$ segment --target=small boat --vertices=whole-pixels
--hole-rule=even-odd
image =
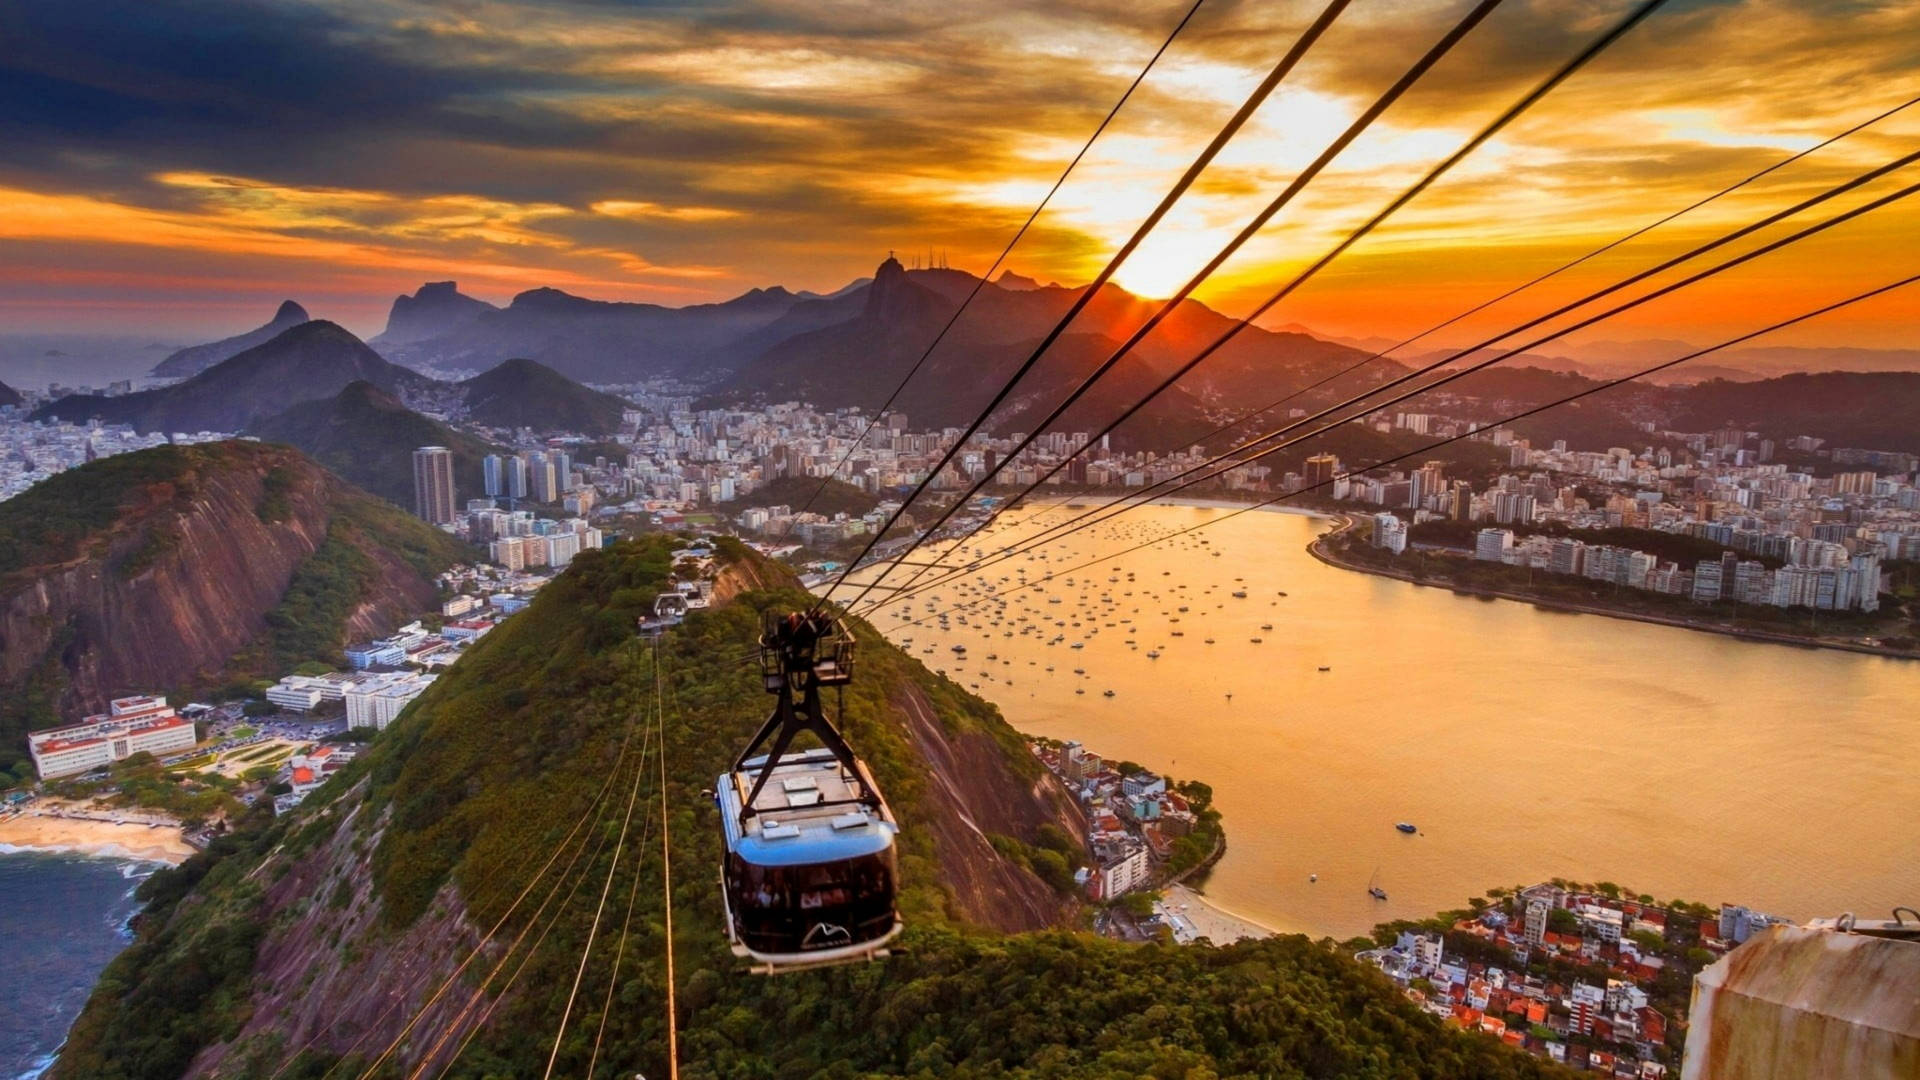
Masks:
[[[1113,689],[1108,689],[1103,692],[1103,696],[1110,698],[1117,696]]]
[[[1377,900],[1387,900],[1387,893],[1377,885],[1377,867],[1375,873],[1370,880],[1368,888],[1368,892],[1370,896]]]
[[[1270,623],[1264,623],[1260,625],[1260,629],[1264,631],[1271,631],[1274,626]]]
[[[1157,659],[1160,655],[1159,650],[1149,650],[1146,655],[1150,659]]]
[[[1084,687],[1075,687],[1075,694],[1084,694],[1085,692]]]
[[[1248,594],[1245,590],[1235,590],[1230,594],[1235,598],[1246,598]]]
[[[1414,834],[1418,832],[1417,828],[1414,824],[1406,822],[1399,822],[1394,826],[1397,830],[1405,834]]]
[[[1263,639],[1260,637],[1256,636],[1249,639],[1251,643],[1262,643]]]
[[[1332,669],[1328,666],[1323,665],[1318,667],[1318,672],[1328,672]]]
[[[1311,873],[1309,876],[1309,883],[1317,883],[1317,873]]]

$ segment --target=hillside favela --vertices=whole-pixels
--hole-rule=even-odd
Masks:
[[[0,14],[0,780],[0,1080],[880,1080],[1549,1080],[1920,1080],[1920,198],[1920,0],[1084,0],[606,3],[601,0],[21,0]]]

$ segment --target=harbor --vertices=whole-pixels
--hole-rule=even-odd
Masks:
[[[1920,889],[1920,872],[1888,836],[1836,847],[1830,836],[1854,831],[1827,795],[1841,789],[1871,793],[1901,814],[1920,813],[1920,793],[1907,781],[1920,761],[1903,729],[1920,686],[1914,665],[1869,656],[1803,650],[1461,596],[1323,565],[1305,551],[1328,520],[1299,514],[1250,513],[1097,563],[1093,560],[1226,516],[1211,506],[1150,506],[1040,550],[992,562],[1010,542],[1080,512],[1044,506],[1018,509],[942,563],[980,566],[946,580],[929,569],[911,599],[872,612],[873,624],[927,665],[998,705],[1018,730],[1058,740],[1076,740],[1170,776],[1210,784],[1230,844],[1202,886],[1211,903],[1278,931],[1348,938],[1383,922],[1455,908],[1488,888],[1554,878],[1632,880],[1663,895],[1732,900],[1803,917],[1890,906]],[[1702,768],[1739,754],[1741,770]],[[1747,706],[1759,694],[1774,704],[1760,715]],[[1796,747],[1792,753],[1752,754],[1767,745]]]

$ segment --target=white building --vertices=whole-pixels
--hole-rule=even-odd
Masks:
[[[1144,844],[1130,841],[1118,846],[1119,850],[1101,866],[1102,884],[1102,898],[1111,899],[1148,884],[1150,877],[1150,871],[1147,848]]]
[[[179,716],[160,696],[135,696],[111,700],[109,713],[90,716],[79,724],[29,733],[29,748],[41,779],[79,774],[145,752],[157,755],[191,748],[197,742],[193,723]]]
[[[1509,529],[1482,529],[1476,534],[1475,559],[1485,561],[1504,562],[1514,543],[1514,535]]]
[[[364,680],[347,690],[345,696],[348,728],[372,728],[378,731],[385,730],[407,705],[437,678],[433,674],[393,673]]]

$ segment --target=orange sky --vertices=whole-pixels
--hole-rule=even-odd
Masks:
[[[672,304],[718,300],[764,284],[828,291],[869,272],[887,250],[940,251],[958,268],[983,269],[1186,5],[865,3],[744,0],[685,10],[479,0],[455,9],[403,0],[360,0],[331,6],[100,2],[8,16],[18,47],[0,65],[0,134],[18,151],[0,171],[0,322],[16,330],[113,330],[190,338],[257,325],[287,296],[362,333],[377,333],[393,295],[445,277],[495,303],[531,286]],[[1679,2],[1675,0],[1269,317],[1331,333],[1404,337],[1920,93],[1920,3]],[[1228,313],[1242,312],[1386,202],[1627,8],[1578,0],[1509,0],[1199,294]],[[1316,4],[1208,2],[1010,262],[1020,273],[1071,282],[1090,277],[1318,8]],[[1171,292],[1461,13],[1462,2],[1358,0],[1117,279],[1150,296]],[[1920,197],[1585,335],[1709,340],[1919,270]],[[1919,105],[1443,336],[1448,342],[1496,329],[1920,146]],[[1798,330],[1780,342],[1914,347],[1920,303],[1904,293]],[[1920,180],[1917,166],[1834,203],[1829,213]]]

